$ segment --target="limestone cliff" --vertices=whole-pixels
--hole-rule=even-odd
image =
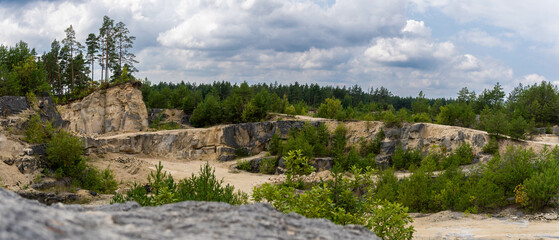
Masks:
[[[192,160],[193,159],[217,159],[223,161],[234,159],[235,149],[243,148],[254,154],[264,151],[275,132],[286,138],[289,131],[293,128],[299,129],[304,125],[304,121],[273,121],[269,122],[246,123],[220,126],[198,129],[185,129],[165,131],[130,133],[101,137],[92,137],[86,138],[86,148],[90,154],[120,153],[133,154],[139,154],[152,157],[159,157]],[[408,149],[421,149],[427,151],[432,145],[443,146],[449,150],[453,150],[462,143],[469,143],[476,154],[480,152],[482,147],[490,140],[486,132],[471,129],[423,123],[411,124],[405,124],[399,128],[386,128],[382,122],[371,122],[356,121],[344,123],[347,129],[347,146],[358,145],[361,139],[370,141],[383,129],[386,137],[382,140],[381,154],[376,157],[379,163],[386,162],[399,144]],[[312,126],[324,122],[331,132],[340,122],[327,120],[317,120],[311,122]]]
[[[63,119],[69,122],[67,129],[73,132],[88,135],[94,135],[112,132],[121,132],[142,131],[148,129],[147,110],[142,98],[141,92],[132,84],[128,83],[127,84],[115,86],[108,89],[100,90],[93,93],[81,100],[58,108]]]

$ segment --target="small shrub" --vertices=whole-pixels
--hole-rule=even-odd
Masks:
[[[315,167],[311,166],[310,162],[308,158],[304,156],[301,150],[297,150],[293,151],[290,151],[285,159],[286,172],[287,182],[291,182],[293,177],[297,178],[297,176],[302,175],[307,175],[315,171]]]
[[[235,149],[235,156],[240,157],[246,157],[250,155],[249,150],[245,148],[241,148],[243,147]]]
[[[162,171],[163,167],[160,162],[156,167],[156,172],[152,171],[148,177],[148,183],[151,190],[151,194],[149,194],[145,187],[134,183],[132,188],[124,194],[117,194],[112,198],[111,203],[120,203],[128,201],[135,201],[144,206],[153,206],[182,201],[192,200],[195,201],[214,201],[225,202],[231,204],[243,204],[247,203],[248,195],[239,191],[235,194],[233,186],[227,185],[223,186],[223,180],[217,180],[215,176],[215,172],[208,163],[200,167],[200,172],[198,176],[192,174],[191,178],[186,178],[182,180],[177,184],[174,180],[172,176]]]
[[[551,205],[553,199],[557,199],[559,195],[559,182],[556,180],[559,179],[559,168],[549,168],[543,169],[543,172],[536,173],[532,176],[524,181],[525,182],[515,189],[516,201],[529,210],[540,210],[547,206]]]
[[[238,160],[237,162],[237,166],[236,168],[240,170],[245,170],[243,171],[251,172],[252,170],[252,163],[248,160]]]
[[[269,152],[273,155],[277,155],[278,153],[282,153],[282,141],[279,135],[280,134],[275,133],[272,137],[269,144],[268,148]]]
[[[408,208],[404,207],[398,203],[393,203],[388,201],[384,201],[372,209],[370,223],[371,221],[373,230],[379,238],[395,240],[404,239],[408,240],[413,238],[414,228],[411,224],[414,220],[407,214]]]
[[[392,163],[395,169],[408,169],[412,166],[419,166],[421,162],[422,158],[422,153],[418,150],[414,150],[410,151],[408,150],[404,150],[400,144],[396,149],[392,156]]]
[[[260,163],[259,166],[259,172],[265,174],[275,174],[277,166],[278,166],[278,159],[275,157],[269,157],[267,158],[263,158]]]
[[[36,143],[34,144],[47,143],[54,131],[51,122],[47,122],[44,127],[38,114],[30,115],[30,118],[27,123],[27,126],[25,130],[23,140],[29,143]]]
[[[72,172],[78,168],[84,160],[82,157],[85,149],[82,140],[78,137],[74,136],[66,131],[60,131],[53,136],[52,140],[48,143],[46,151],[47,155],[47,162],[50,167],[54,169],[63,168],[64,173],[68,174]],[[68,175],[74,177],[79,176],[80,172],[76,172],[75,175]]]
[[[470,144],[468,143],[463,143],[465,144],[461,144],[456,150],[454,154],[455,154],[457,158],[460,165],[464,165],[472,163],[472,161],[475,156],[473,153],[473,150]]]
[[[495,155],[498,154],[499,148],[498,142],[496,138],[497,137],[491,137],[490,141],[485,145],[482,147],[482,151],[483,153],[487,153]]]

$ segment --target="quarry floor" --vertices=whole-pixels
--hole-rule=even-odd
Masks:
[[[467,214],[459,212],[446,211],[430,214],[411,213],[414,219],[413,225],[416,231],[413,239],[559,239],[559,220],[532,219],[515,209],[506,209],[493,215],[487,214]],[[164,170],[171,174],[176,180],[185,178],[198,173],[200,168],[207,161],[181,161],[170,159],[158,159],[135,157],[119,154],[121,155],[106,155],[101,158],[92,158],[92,163],[97,166],[103,168],[109,165],[114,172],[121,189],[124,190],[132,182],[144,183],[149,172],[155,169],[155,165],[160,162],[164,166]],[[215,170],[215,174],[218,179],[223,179],[224,183],[233,185],[237,189],[250,194],[255,186],[268,182],[278,182],[282,176],[274,175],[266,175],[235,170],[233,166],[237,161],[226,162],[208,161]],[[90,204],[108,204],[111,196],[104,196]],[[315,177],[327,177],[329,172],[324,172],[313,175]]]

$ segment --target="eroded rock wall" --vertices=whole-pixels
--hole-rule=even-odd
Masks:
[[[143,131],[148,128],[147,114],[147,110],[142,98],[141,91],[136,88],[132,83],[125,84],[94,92],[80,101],[59,107],[59,110],[63,119],[69,122],[67,129],[73,132],[85,135],[95,135],[113,132],[120,132]]]
[[[138,154],[154,157],[160,157],[180,159],[217,159],[223,161],[232,160],[236,149],[243,148],[253,154],[266,150],[269,141],[276,132],[285,139],[292,128],[299,129],[306,123],[302,121],[274,121],[266,122],[249,123],[226,125],[200,129],[185,129],[165,131],[130,133],[104,137],[88,137],[85,142],[89,154],[119,153]],[[385,137],[382,142],[381,153],[377,157],[378,162],[388,161],[390,156],[399,145],[407,149],[420,149],[426,151],[433,147],[443,147],[450,151],[455,150],[460,144],[469,143],[476,154],[480,152],[482,147],[490,140],[486,132],[471,129],[423,123],[406,124],[398,128],[386,128],[382,122],[370,122],[356,121],[343,123],[347,129],[347,147],[358,146],[361,140],[372,141],[382,128],[385,133]],[[319,120],[309,123],[315,126],[324,122],[332,133],[340,122]]]

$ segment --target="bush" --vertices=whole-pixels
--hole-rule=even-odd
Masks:
[[[265,174],[275,174],[277,166],[278,166],[278,159],[275,157],[270,157],[268,158],[263,158],[260,163],[259,166],[259,172]]]
[[[85,160],[82,157],[85,150],[82,140],[78,137],[74,136],[66,131],[61,131],[53,135],[52,140],[48,143],[46,151],[47,155],[47,162],[50,167],[54,169],[60,168],[68,175],[72,177],[77,177],[82,172],[76,169],[82,168],[81,165],[84,165]],[[69,174],[73,172],[73,174]]]
[[[160,162],[156,167],[156,172],[152,171],[148,177],[148,183],[152,194],[149,194],[145,187],[134,183],[132,188],[124,194],[116,194],[111,201],[111,203],[120,203],[128,201],[135,201],[144,206],[153,206],[176,202],[192,200],[195,201],[215,201],[238,205],[247,203],[248,195],[239,191],[234,194],[234,187],[229,185],[223,186],[223,180],[218,181],[215,176],[215,172],[208,163],[200,167],[200,172],[199,176],[193,175],[189,178],[182,179],[177,185],[172,176],[162,171],[163,167]]]
[[[334,174],[334,179],[314,186],[311,190],[296,194],[294,188],[284,185],[275,185],[268,183],[254,189],[252,198],[256,201],[266,201],[279,210],[285,213],[294,212],[310,218],[326,218],[337,224],[358,224],[373,229],[375,233],[388,239],[411,239],[414,230],[409,224],[412,220],[406,213],[407,209],[397,204],[392,204],[388,202],[381,203],[373,199],[371,194],[370,171],[363,175],[359,174],[362,170],[354,167],[354,179],[349,179],[341,176],[341,174]]]
[[[527,179],[522,184],[515,188],[516,202],[522,206],[530,210],[540,210],[552,204],[552,200],[556,200],[559,195],[559,182],[556,180],[559,179],[559,166],[543,169],[543,172],[539,172]]]
[[[499,145],[497,140],[496,137],[493,136],[487,144],[483,146],[481,151],[484,153],[488,153],[490,154],[497,155],[499,152]]]
[[[369,142],[368,144],[364,141],[361,142],[361,147],[360,151],[362,156],[368,155],[370,153],[377,155],[380,153],[381,149],[381,144],[385,137],[385,134],[382,128],[381,128],[379,132],[376,135],[373,141]]]
[[[408,169],[412,166],[419,166],[421,162],[422,158],[422,153],[418,150],[414,150],[410,151],[408,150],[404,150],[400,144],[396,149],[392,156],[392,163],[394,168],[397,169]]]
[[[238,159],[236,168],[240,170],[243,170],[248,172],[252,172],[252,163],[248,160],[239,160]]]
[[[373,230],[378,237],[384,239],[412,239],[415,231],[413,226],[409,225],[414,221],[407,213],[408,209],[400,204],[387,201],[383,202],[378,204],[378,207],[374,207],[371,214],[372,216],[370,220],[372,223]]]
[[[300,175],[307,175],[315,171],[314,167],[310,165],[309,159],[303,155],[301,150],[296,150],[294,151],[290,151],[285,159],[286,172],[287,182],[289,183],[293,180],[292,177],[296,178]]]
[[[347,140],[346,137],[347,129],[343,123],[340,123],[336,128],[332,137],[332,143],[331,150],[334,155],[337,156],[343,155],[346,145]]]
[[[282,144],[282,140],[279,135],[280,134],[275,133],[272,137],[269,144],[268,148],[269,152],[273,155],[281,154],[283,145]]]
[[[27,126],[24,133],[24,138],[23,140],[29,143],[39,144],[48,142],[54,132],[51,121],[43,125],[38,114],[30,115],[30,119],[27,122]]]
[[[341,116],[343,109],[342,104],[341,106],[341,101],[335,98],[329,99],[331,98],[326,98],[324,103],[321,103],[316,115],[318,117],[324,118],[335,119],[340,116]]]

